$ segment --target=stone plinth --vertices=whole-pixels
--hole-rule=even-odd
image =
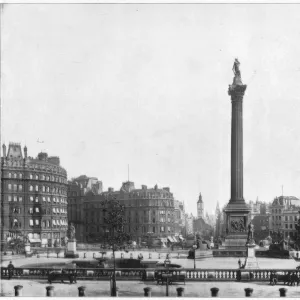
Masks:
[[[255,254],[255,246],[256,246],[254,242],[253,243],[249,243],[246,245],[247,249],[247,256],[245,260],[244,268],[247,269],[258,269],[259,267]]]
[[[77,253],[76,245],[76,241],[75,239],[73,240],[69,240],[67,243],[67,249],[65,255],[66,258],[77,258],[80,256]]]
[[[31,248],[30,243],[26,243],[24,249],[25,247],[25,253],[27,254],[31,253]]]

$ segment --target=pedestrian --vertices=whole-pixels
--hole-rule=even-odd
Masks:
[[[13,275],[14,265],[13,266],[12,261],[10,261],[10,262],[7,268],[8,268],[8,271],[9,279],[11,279]]]

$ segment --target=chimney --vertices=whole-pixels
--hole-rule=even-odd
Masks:
[[[3,149],[3,157],[6,158],[6,145],[4,144],[2,145]]]
[[[163,191],[164,190],[168,192],[170,192],[170,188],[168,187],[163,187]]]
[[[27,157],[27,146],[25,145],[24,150],[24,154],[26,160]]]
[[[147,186],[146,185],[142,185],[142,190],[147,190]]]
[[[114,192],[114,188],[110,187],[108,188],[108,192]]]

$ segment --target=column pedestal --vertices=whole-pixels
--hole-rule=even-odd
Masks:
[[[67,243],[67,247],[65,255],[66,258],[78,258],[79,256],[79,254],[77,254],[76,245],[76,241],[75,239],[73,240],[69,240]]]

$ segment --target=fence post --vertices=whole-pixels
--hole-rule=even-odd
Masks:
[[[49,297],[54,297],[54,286],[47,286],[46,289],[46,296]]]
[[[214,297],[218,297],[219,288],[214,287],[212,288],[211,289],[211,296]]]
[[[78,296],[80,297],[84,297],[85,295],[85,291],[86,287],[85,286],[81,286],[79,287],[78,288]]]
[[[15,296],[22,296],[22,292],[23,286],[19,285],[15,286],[14,285],[15,292]]]
[[[251,288],[247,288],[243,289],[245,290],[245,296],[247,297],[251,297],[253,292],[253,289]]]
[[[280,297],[286,297],[286,295],[287,289],[285,288],[281,288],[279,289],[280,295]]]
[[[151,297],[151,292],[152,288],[150,287],[145,287],[144,290],[144,296],[147,297]]]
[[[176,289],[177,291],[177,297],[184,297],[184,288],[182,287],[180,287]]]

